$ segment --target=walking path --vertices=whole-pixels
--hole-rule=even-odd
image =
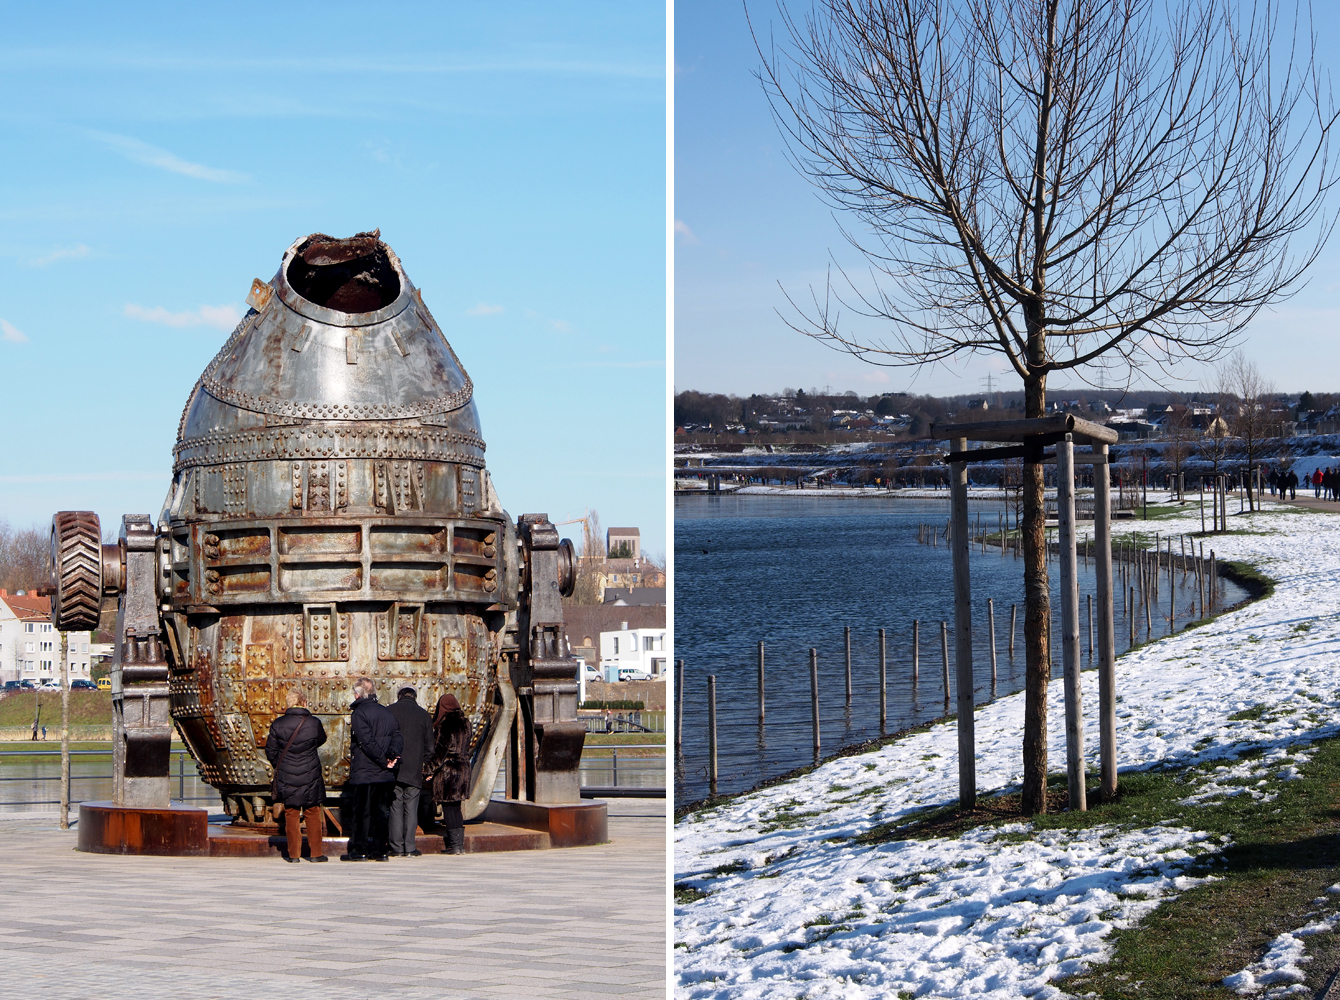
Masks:
[[[74,852],[75,831],[62,832],[51,818],[0,820],[6,859],[0,912],[0,993],[63,1000],[234,999],[239,996],[358,1000],[365,998],[551,998],[607,995],[662,1000],[666,991],[666,806],[663,800],[614,800],[609,803],[610,844],[578,849],[397,859],[385,864],[288,864],[277,859],[247,860],[99,856]]]

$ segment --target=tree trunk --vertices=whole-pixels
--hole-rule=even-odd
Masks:
[[[1049,655],[1050,596],[1045,545],[1045,519],[1044,468],[1038,454],[1025,458],[1023,480],[1023,520],[1022,529],[1025,587],[1024,643],[1025,659],[1025,710],[1023,750],[1022,810],[1027,815],[1046,812],[1047,742],[1047,695],[1050,678]],[[1027,418],[1043,417],[1045,408],[1046,372],[1033,370],[1025,382]]]

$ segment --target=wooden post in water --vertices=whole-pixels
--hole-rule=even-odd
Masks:
[[[1219,603],[1219,596],[1217,592],[1217,565],[1215,551],[1211,548],[1209,563],[1209,578],[1210,602],[1212,608],[1217,608]]]
[[[994,619],[994,604],[993,599],[988,599],[987,603],[991,670],[991,696],[994,700],[996,695],[997,679],[997,652]]]
[[[1092,663],[1094,655],[1094,617],[1093,594],[1086,594],[1088,633],[1088,658]]]
[[[884,628],[880,628],[878,632],[879,650],[879,719],[882,732],[886,723],[887,715],[886,688],[887,684],[886,655],[886,636]]]
[[[60,646],[62,689],[61,698],[62,720],[61,738],[60,811],[59,828],[67,831],[69,827],[70,782],[69,709],[70,683],[69,671],[68,632],[60,631]]]
[[[764,724],[765,718],[765,643],[760,640],[757,647],[758,693],[758,719],[760,724]]]
[[[944,694],[944,714],[947,718],[950,711],[950,690],[948,644],[948,633],[947,622],[941,621],[942,672],[942,679]]]
[[[851,642],[851,630],[849,626],[844,626],[845,666],[845,701],[846,705],[850,706],[852,699]]]
[[[684,672],[684,659],[676,659],[676,675],[674,680],[678,697],[675,737],[676,756],[681,756],[682,746],[683,720],[685,695]]]
[[[717,795],[718,775],[717,749],[716,708],[716,675],[708,675],[709,741],[709,778],[710,794],[714,799]]]
[[[1107,444],[1095,444],[1090,448],[1094,455],[1095,541],[1095,563],[1098,622],[1099,721],[1100,757],[1100,798],[1105,801],[1114,797],[1117,789],[1116,696],[1114,612],[1110,502],[1110,482]]]
[[[1069,806],[1072,811],[1086,811],[1086,798],[1083,720],[1082,716],[1080,678],[1081,660],[1080,651],[1077,550],[1074,491],[1074,448],[1072,435],[1068,434],[1056,445],[1057,466],[1058,552],[1062,630],[1062,641]]]
[[[912,643],[912,683],[915,690],[918,682],[919,662],[919,620],[914,620],[913,624]]]
[[[1170,614],[1170,635],[1175,634],[1175,618],[1176,604],[1175,581],[1175,569],[1170,537],[1167,542]]]
[[[951,464],[951,516],[953,520],[952,545],[955,639],[955,667],[957,694],[957,719],[960,809],[971,810],[975,805],[975,764],[974,689],[968,522],[967,474],[966,463],[959,462]],[[967,451],[967,438],[955,438],[952,450],[960,452]],[[946,699],[948,699],[948,685],[946,676]]]
[[[1011,604],[1011,620],[1008,649],[1010,659],[1013,660],[1017,627],[1017,604]]]
[[[810,666],[813,748],[815,759],[819,759],[821,748],[817,662],[817,651],[813,646],[810,650]]]

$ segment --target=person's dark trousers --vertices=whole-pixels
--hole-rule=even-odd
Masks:
[[[381,857],[386,855],[388,850],[389,815],[393,786],[391,782],[353,784],[353,823],[350,831],[348,853],[355,857]]]
[[[418,805],[421,788],[404,783],[395,782],[389,822],[390,853],[404,855],[417,849],[415,833],[418,817]]]

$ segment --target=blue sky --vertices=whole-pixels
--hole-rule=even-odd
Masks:
[[[830,256],[861,273],[860,259],[845,243],[829,210],[789,163],[762,89],[754,75],[760,63],[741,1],[679,0],[675,8],[675,274],[674,389],[740,393],[777,392],[786,387],[849,389],[865,394],[893,391],[945,394],[978,393],[990,371],[996,386],[1017,387],[1018,379],[1000,359],[955,360],[951,368],[879,369],[825,347],[786,327],[776,310],[787,311],[782,288],[803,299],[811,286],[822,289]],[[1282,391],[1340,390],[1340,239],[1332,239],[1301,294],[1255,320],[1240,347]],[[1333,73],[1340,48],[1340,13],[1325,5],[1314,5],[1321,69]],[[774,4],[759,0],[748,5],[755,28],[765,40],[777,16]],[[1177,388],[1188,389],[1213,381],[1207,368],[1187,367]],[[1052,379],[1048,388],[1063,388],[1064,379]]]
[[[336,4],[6,4],[0,66],[6,100],[0,110],[7,141],[0,169],[0,515],[17,527],[47,522],[56,509],[96,509],[107,528],[125,513],[157,513],[168,485],[177,420],[192,385],[242,313],[252,278],[271,279],[289,243],[315,230],[340,236],[380,226],[474,380],[489,466],[508,512],[547,512],[554,520],[597,509],[605,525],[637,525],[650,552],[665,551],[665,6],[656,3]]]

